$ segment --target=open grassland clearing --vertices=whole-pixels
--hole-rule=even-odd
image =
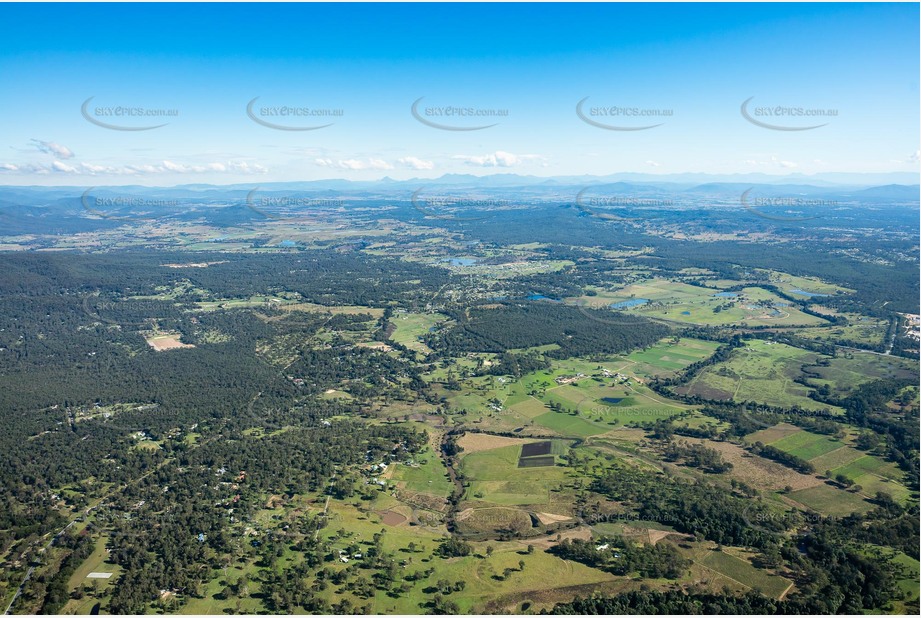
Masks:
[[[902,552],[896,552],[888,548],[871,546],[871,551],[880,552],[891,560],[899,568],[897,585],[905,597],[893,603],[895,613],[909,614],[911,604],[917,605],[921,591],[919,587],[919,577],[921,577],[921,567],[918,560]]]
[[[522,468],[518,467],[522,447],[518,445],[510,445],[463,455],[459,467],[465,481],[470,482],[465,496],[465,500],[474,500],[502,505],[526,505],[547,504],[551,502],[550,488],[566,480],[566,469],[561,466]]]
[[[729,360],[709,366],[695,376],[687,385],[676,388],[676,392],[717,400],[731,400],[737,402],[750,401],[778,407],[789,408],[796,406],[810,410],[828,410],[836,413],[841,412],[839,408],[815,401],[808,396],[811,389],[796,382],[793,379],[802,375],[800,368],[805,364],[813,364],[821,355],[783,344],[759,340],[746,341],[744,346],[733,351]]]
[[[775,491],[790,487],[794,489],[803,489],[820,485],[824,482],[813,475],[801,473],[781,464],[748,452],[742,447],[730,442],[681,437],[681,440],[693,444],[701,444],[706,447],[718,451],[724,460],[733,465],[732,470],[723,475],[744,482],[754,487]]]
[[[536,417],[534,422],[544,428],[564,437],[576,437],[583,438],[602,434],[607,432],[610,428],[603,427],[586,420],[580,417],[561,412],[555,412],[551,411]]]
[[[631,374],[606,370],[600,372],[596,366],[593,374],[565,373],[556,376],[552,384],[537,381],[534,373],[521,380],[550,410],[557,405],[561,411],[542,411],[534,406],[534,411],[542,414],[532,417],[536,423],[560,434],[582,437],[604,433],[614,425],[650,422],[674,416],[688,409],[686,405],[668,400],[655,393]],[[622,365],[619,370],[627,371]]]
[[[890,321],[852,313],[838,313],[831,309],[814,305],[810,307],[815,311],[824,315],[841,315],[848,319],[848,324],[798,330],[798,335],[805,338],[835,343],[843,341],[859,343],[872,346],[877,346],[883,344]]]
[[[81,599],[70,599],[61,611],[62,614],[71,613],[89,615],[94,605],[99,603],[104,604],[114,588],[122,571],[120,566],[108,560],[109,554],[107,547],[108,537],[104,535],[97,540],[93,551],[76,569],[67,582],[67,589],[72,593],[85,588],[89,588]],[[89,578],[90,573],[112,573],[110,578]]]
[[[646,282],[632,284],[610,295],[581,298],[577,300],[590,307],[597,308],[610,301],[608,305],[613,310],[626,311],[647,317],[703,325],[747,325],[806,326],[826,324],[825,320],[804,313],[787,301],[770,291],[759,287],[748,287],[738,292],[728,293],[718,293],[712,289],[664,279],[654,279]]]
[[[817,386],[828,385],[833,395],[839,397],[844,397],[850,394],[860,385],[878,379],[918,379],[918,360],[894,356],[848,350],[835,358],[825,359],[821,365],[807,367],[810,384]]]
[[[557,379],[569,380],[575,378],[571,383],[579,384],[584,381],[591,381],[593,377],[604,378],[604,370],[612,374],[620,372],[631,365],[630,361],[614,356],[606,360],[596,361],[578,358],[558,359],[553,359],[551,369],[544,371],[536,371],[523,376],[521,380],[527,391],[536,390],[545,390],[558,386]]]
[[[814,511],[826,516],[844,517],[852,513],[865,513],[874,507],[861,496],[824,483],[814,487],[795,491],[786,495],[788,498]]]
[[[816,474],[825,474],[829,471],[832,478],[842,475],[851,480],[861,496],[872,497],[878,492],[886,493],[896,500],[904,503],[911,495],[910,490],[903,484],[904,472],[895,464],[884,460],[874,455],[863,453],[844,441],[799,429],[788,432],[789,424],[751,434],[745,440],[750,443],[759,441],[789,453],[807,461],[815,467]],[[854,503],[848,498],[844,498],[845,503]]]
[[[629,371],[643,375],[671,375],[693,363],[709,357],[719,347],[719,343],[695,339],[683,338],[668,338],[661,341],[652,347],[630,353],[627,358],[637,364],[631,367]]]
[[[798,427],[788,423],[780,423],[776,425],[753,433],[746,436],[746,441],[752,443],[760,441],[764,444],[771,444],[783,438],[797,433],[803,431]]]
[[[422,337],[428,334],[433,329],[447,320],[447,316],[435,313],[403,313],[397,312],[391,318],[390,322],[396,327],[390,338],[395,342],[415,351],[428,354],[432,351],[422,342]]]
[[[533,419],[542,414],[546,413],[548,409],[547,405],[539,400],[530,397],[526,400],[509,406],[505,409],[510,413],[515,414],[529,419]]]
[[[599,387],[590,391],[592,398],[583,400],[577,409],[580,415],[597,424],[616,425],[633,425],[653,422],[672,418],[689,410],[687,405],[669,400],[643,386],[629,386],[613,388]]]
[[[396,483],[398,488],[407,490],[416,493],[428,494],[445,498],[451,495],[453,486],[447,476],[447,471],[441,459],[430,447],[426,447],[421,453],[414,458],[412,464],[398,463],[390,464],[393,469],[391,480]]]
[[[500,532],[510,532],[520,534],[525,534],[533,527],[531,518],[527,512],[516,508],[504,507],[487,507],[483,508],[467,508],[458,513],[455,519],[458,531],[464,534],[480,534],[484,533],[493,534]]]
[[[434,569],[432,575],[410,583],[410,589],[398,598],[388,595],[386,591],[376,590],[370,598],[359,597],[340,586],[332,586],[320,594],[332,601],[345,597],[360,607],[370,602],[373,613],[418,614],[425,611],[421,604],[429,602],[437,591],[434,584],[443,579],[452,582],[464,581],[467,585],[463,590],[452,592],[445,597],[458,604],[460,611],[482,610],[487,601],[513,594],[540,593],[549,589],[614,581],[614,576],[580,564],[563,560],[543,551],[525,552],[526,542],[498,541],[471,542],[475,550],[470,556],[445,559],[431,555],[443,536],[423,528],[405,526],[385,527],[378,513],[362,513],[349,503],[331,501],[329,524],[320,534],[333,541],[333,546],[344,551],[353,543],[358,543],[363,552],[374,535],[384,529],[381,544],[383,551],[394,553],[397,560],[408,561],[398,569],[398,578],[430,568]],[[329,566],[335,571],[345,570],[358,559],[351,558],[349,563],[334,562]],[[526,514],[516,509],[488,509],[492,511],[502,510],[520,513],[530,521]],[[487,556],[486,546],[492,546],[492,552]],[[503,573],[507,568],[511,570],[506,578]],[[410,542],[414,544],[413,551],[408,550]],[[523,571],[518,561],[524,562]]]
[[[810,461],[818,472],[822,472],[829,470],[839,470],[854,461],[865,457],[865,453],[847,446],[845,446],[814,458]]]
[[[181,334],[175,333],[173,334],[159,334],[146,336],[145,340],[150,347],[159,352],[164,351],[185,348],[192,348],[196,346],[180,342]]]
[[[457,440],[457,444],[464,449],[460,454],[461,458],[473,453],[510,446],[519,446],[532,441],[526,439],[501,436],[482,433],[468,432]]]
[[[835,450],[843,446],[842,441],[803,430],[778,440],[770,445],[782,450],[807,461]]]
[[[826,282],[816,277],[807,277],[797,276],[782,272],[764,269],[757,269],[757,272],[765,274],[768,276],[770,282],[786,292],[794,296],[801,295],[792,291],[795,290],[817,294],[822,294],[831,295],[852,293],[854,290]]]
[[[757,590],[772,598],[778,598],[791,586],[792,582],[785,578],[754,567],[747,559],[728,553],[728,547],[721,551],[711,551],[698,561],[702,565],[738,582],[749,589]]]

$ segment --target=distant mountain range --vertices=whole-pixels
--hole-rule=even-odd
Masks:
[[[168,192],[172,195],[182,192],[191,195],[206,191],[249,191],[256,187],[266,190],[316,191],[321,190],[344,191],[353,190],[390,192],[427,186],[451,187],[475,189],[512,188],[538,188],[549,189],[580,186],[619,185],[630,191],[645,190],[704,193],[714,191],[745,189],[753,185],[783,186],[788,191],[816,192],[833,188],[839,191],[846,188],[856,192],[863,190],[881,191],[874,196],[900,199],[917,197],[921,174],[906,172],[883,173],[836,173],[771,175],[762,173],[730,174],[683,173],[677,174],[619,173],[601,176],[588,175],[543,177],[509,173],[478,176],[471,174],[446,174],[436,178],[418,178],[399,180],[386,177],[373,181],[357,181],[345,179],[331,179],[304,181],[272,182],[233,183],[225,185],[203,184],[185,184],[172,187],[155,187],[139,185],[121,185],[119,189],[132,192]],[[0,186],[5,195],[18,189],[49,194],[59,191],[71,194],[75,190],[85,190],[92,184],[53,187],[37,186]]]

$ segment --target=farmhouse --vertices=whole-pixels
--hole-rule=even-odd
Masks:
[[[584,373],[579,373],[573,376],[560,376],[555,379],[555,382],[560,385],[563,385],[575,383],[581,379],[586,377]]]

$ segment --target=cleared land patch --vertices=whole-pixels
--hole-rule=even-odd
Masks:
[[[696,395],[713,400],[751,401],[784,408],[800,407],[810,410],[828,410],[835,413],[840,412],[838,408],[815,401],[809,397],[810,388],[798,383],[793,380],[802,376],[801,367],[805,364],[813,364],[821,355],[805,350],[769,341],[754,340],[746,342],[745,346],[734,350],[729,360],[706,368],[687,385],[674,389],[681,394]]]
[[[457,444],[464,449],[460,456],[467,454],[509,446],[519,445],[528,442],[524,439],[493,435],[489,434],[468,432],[457,440]]]
[[[858,495],[831,487],[825,483],[818,486],[797,491],[787,494],[790,498],[815,511],[827,516],[843,517],[855,512],[865,513],[873,507]]]
[[[163,351],[184,348],[194,348],[194,344],[187,344],[180,341],[181,334],[161,334],[150,336],[145,338],[146,342],[156,351]]]
[[[754,590],[759,590],[765,595],[776,599],[790,586],[791,582],[785,578],[770,574],[751,565],[748,561],[731,555],[723,551],[712,551],[699,561],[703,565],[716,571]]]

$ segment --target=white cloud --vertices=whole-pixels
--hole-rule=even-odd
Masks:
[[[355,171],[366,170],[391,170],[394,166],[384,160],[375,158],[370,158],[366,160],[356,159],[334,160],[327,158],[321,158],[314,161],[316,165],[323,167],[328,167]]]
[[[188,165],[165,160],[158,164],[146,164],[111,166],[83,162],[78,165],[72,165],[55,160],[51,165],[37,164],[18,164],[6,163],[0,164],[0,173],[4,172],[26,174],[47,174],[53,172],[92,176],[108,175],[123,176],[178,174],[228,173],[243,174],[261,174],[269,171],[263,166],[242,161],[213,162],[200,165]]]
[[[797,164],[793,162],[779,159],[775,156],[771,156],[771,161],[781,167],[789,169],[792,168],[796,168]]]
[[[36,139],[31,139],[33,145],[40,151],[47,154],[51,154],[60,159],[66,160],[75,157],[74,153],[67,147],[57,143],[48,141],[44,141]]]
[[[77,168],[59,161],[55,160],[52,164],[52,168],[54,171],[66,173],[77,173]]]
[[[921,157],[921,150],[916,150],[915,152],[909,155],[908,160],[911,162],[918,162]]]
[[[518,155],[503,151],[496,151],[495,153],[480,155],[456,155],[451,158],[460,160],[470,165],[485,167],[512,167],[530,161],[544,159],[539,155],[530,154]]]
[[[413,156],[398,159],[399,163],[407,167],[417,170],[430,170],[434,168],[434,162],[423,160]]]
[[[386,170],[393,169],[393,165],[392,165],[385,161],[380,159],[373,159],[373,157],[370,161],[370,165],[372,169],[382,170]]]
[[[647,162],[646,160],[646,165],[648,165],[654,167],[659,167],[662,165],[661,164],[655,161],[649,160]]]

